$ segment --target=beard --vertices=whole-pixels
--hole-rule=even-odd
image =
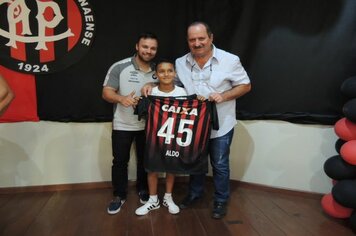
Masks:
[[[137,55],[139,59],[140,60],[145,62],[149,62],[153,59],[153,55],[151,54],[147,54],[143,55],[139,53],[137,53]]]

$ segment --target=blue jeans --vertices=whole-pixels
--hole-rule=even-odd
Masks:
[[[213,177],[215,190],[214,197],[214,201],[219,202],[225,202],[229,199],[230,191],[230,186],[229,182],[230,176],[229,162],[230,146],[233,138],[234,128],[226,134],[220,137],[214,138],[209,140],[209,148],[210,162],[212,167],[213,173]],[[189,192],[191,196],[196,197],[201,197],[204,191],[205,173],[200,175],[191,175],[189,183]]]

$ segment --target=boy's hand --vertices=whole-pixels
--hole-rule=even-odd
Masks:
[[[197,95],[197,99],[201,101],[205,101],[207,99],[203,96],[199,95]]]
[[[152,83],[148,83],[144,85],[141,90],[141,94],[146,97],[151,94],[152,90],[153,86],[154,87]]]

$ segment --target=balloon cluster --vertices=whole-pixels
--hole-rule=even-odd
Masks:
[[[348,219],[351,227],[356,233],[356,76],[349,78],[342,83],[341,92],[350,99],[343,105],[343,111],[344,117],[337,121],[334,127],[334,131],[339,138],[335,145],[336,150],[339,154],[329,158],[324,164],[324,171],[333,181],[333,185],[331,193],[324,195],[321,201],[322,206],[325,212],[329,215],[336,218]]]

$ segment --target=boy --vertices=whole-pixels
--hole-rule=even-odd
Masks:
[[[156,64],[155,70],[155,74],[159,82],[158,86],[154,87],[151,94],[155,96],[170,97],[185,96],[187,95],[186,90],[182,88],[174,85],[174,80],[176,76],[175,68],[173,63],[168,60],[163,59]],[[149,199],[146,204],[138,208],[135,212],[138,215],[145,215],[151,210],[157,209],[161,206],[157,194],[158,172],[149,172],[148,175]],[[166,192],[163,199],[163,205],[168,208],[169,213],[176,214],[180,211],[178,206],[174,202],[172,197],[172,193],[175,175],[171,173],[166,173]]]

